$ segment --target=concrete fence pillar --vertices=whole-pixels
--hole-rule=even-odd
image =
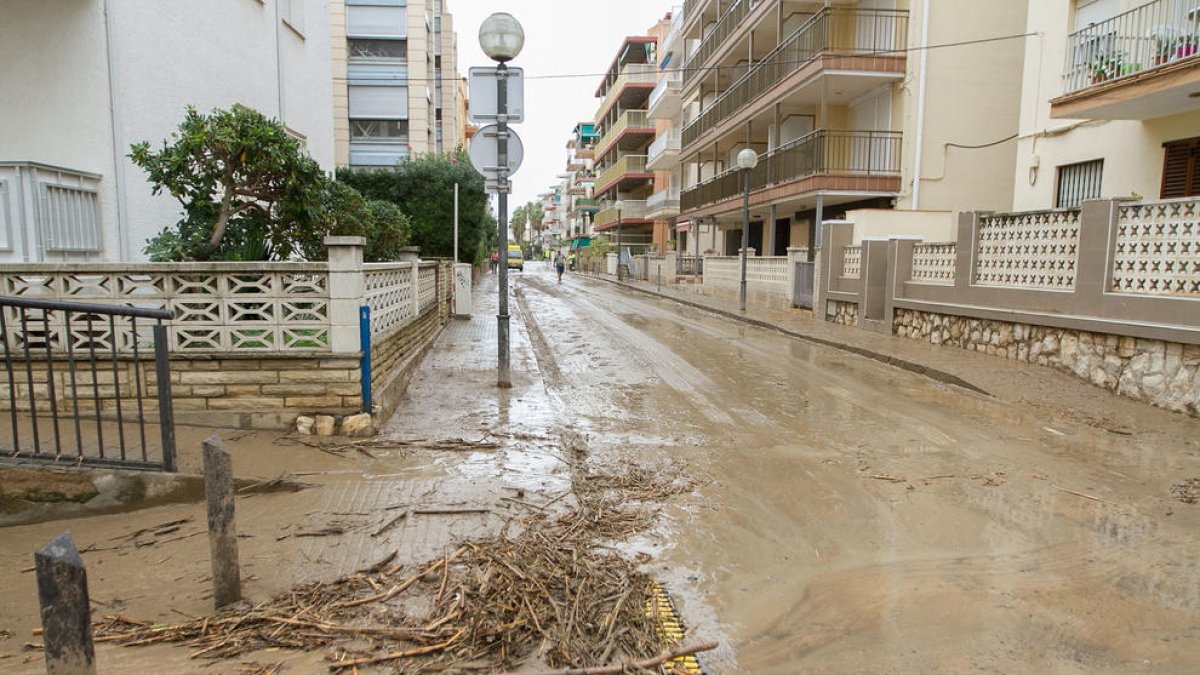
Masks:
[[[35,553],[35,561],[46,667],[48,675],[93,675],[96,671],[90,607],[85,569],[77,549],[69,534],[63,533]]]
[[[980,212],[964,212],[959,214],[956,244],[955,287],[957,296],[962,297],[962,293],[973,283],[974,273],[972,262],[976,259],[975,254],[977,250],[977,236],[979,221],[984,214]]]
[[[351,354],[360,352],[359,309],[365,299],[365,282],[363,262],[363,251],[366,241],[364,237],[350,236],[331,236],[323,239],[328,251],[329,287],[330,344],[334,354]]]
[[[239,559],[235,519],[235,500],[231,459],[218,436],[214,435],[203,442],[203,461],[214,599],[217,609],[241,599]]]
[[[419,253],[419,247],[413,246],[399,248],[398,262],[411,263],[411,273],[413,316],[419,316],[420,312],[420,300],[419,267],[420,262]],[[506,264],[506,252],[501,252],[500,264]]]
[[[1097,306],[1105,301],[1105,290],[1111,287],[1112,271],[1108,264],[1108,250],[1115,250],[1115,240],[1120,202],[1116,200],[1087,200],[1081,206],[1077,253],[1075,293],[1077,298],[1091,306]]]

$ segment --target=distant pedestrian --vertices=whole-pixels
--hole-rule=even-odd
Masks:
[[[554,262],[557,275],[557,279],[560,284],[566,267],[566,258],[560,250],[556,256]]]
[[[499,256],[497,251],[493,251],[490,257],[490,272],[494,274],[498,268],[498,264]]]

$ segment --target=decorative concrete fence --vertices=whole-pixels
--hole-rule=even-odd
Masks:
[[[1116,393],[1168,409],[1200,416],[1200,201],[1195,198],[1157,202],[1088,201],[1081,209],[1009,214],[961,213],[956,242],[926,243],[910,239],[866,240],[859,247],[851,241],[852,223],[825,222],[822,258],[826,270],[840,270],[822,277],[824,314],[833,321],[1062,369]]]
[[[371,308],[372,388],[377,412],[391,412],[406,384],[409,366],[449,317],[452,276],[449,261],[419,261],[415,247],[396,263],[364,264],[361,257],[365,240],[358,237],[329,237],[327,263],[97,263],[0,265],[0,293],[11,296],[167,309],[175,315],[169,323],[172,393],[178,422],[249,428],[280,428],[302,413],[348,414],[363,410],[360,305]],[[109,389],[109,396],[134,389],[134,373],[150,371],[142,385],[154,391],[153,368],[133,368],[133,337],[111,345],[120,361],[130,365],[120,376],[122,387]],[[136,337],[144,359],[149,335]]]

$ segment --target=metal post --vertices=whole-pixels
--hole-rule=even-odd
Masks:
[[[814,225],[810,232],[808,252],[806,257],[809,262],[815,262],[816,258],[816,252],[820,245],[821,232],[824,215],[824,203],[823,194],[818,194],[815,208]]]
[[[360,346],[362,354],[360,369],[362,408],[363,412],[370,414],[373,412],[372,397],[372,384],[371,335],[371,313],[369,305],[361,305],[359,317],[360,325]]]
[[[742,169],[744,190],[743,211],[743,220],[741,236],[740,271],[739,300],[739,307],[741,312],[746,312],[747,270],[747,258],[749,211],[750,173],[750,169]]]
[[[156,374],[156,384],[158,399],[160,434],[162,449],[163,471],[174,472],[176,468],[176,443],[174,427],[172,390],[170,378],[168,327],[160,322],[153,326]]]
[[[509,349],[508,276],[507,272],[508,248],[507,230],[508,226],[507,201],[508,179],[507,98],[507,66],[502,61],[497,67],[497,102],[498,154],[497,182],[498,188],[498,239],[500,251],[499,268],[498,341],[498,354],[497,383],[500,388],[511,388]]]
[[[622,256],[622,235],[621,210],[617,209],[616,213],[617,235],[617,260],[616,273],[618,282],[622,280],[621,268]]]
[[[700,244],[699,240],[700,234],[699,219],[695,218],[692,222],[695,255],[693,271],[693,282],[698,284],[700,273]]]

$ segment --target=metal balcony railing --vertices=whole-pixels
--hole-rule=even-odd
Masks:
[[[1095,23],[1068,36],[1064,77],[1064,94],[1071,94],[1093,86],[1155,68],[1183,59],[1200,55],[1200,4],[1193,0],[1155,0],[1101,22]]]
[[[900,168],[902,133],[889,131],[851,131],[817,130],[764,155],[750,174],[750,187],[752,191],[775,184],[816,175],[837,174],[859,176],[899,176]],[[741,169],[732,169],[682,191],[680,198],[680,211],[686,211],[742,195],[743,190]]]
[[[576,210],[582,212],[588,212],[595,213],[601,209],[601,204],[599,200],[587,198],[576,199],[574,205]]]
[[[649,147],[647,152],[648,160],[648,164],[654,162],[657,157],[668,151],[672,151],[677,155],[681,145],[681,134],[679,130],[673,128],[661,133]]]
[[[622,221],[633,219],[645,219],[647,209],[645,200],[624,200],[624,205],[620,212],[620,217]],[[608,225],[615,224],[618,216],[616,207],[610,204],[605,208],[600,211],[594,216],[593,223],[594,227],[600,228]]]
[[[700,76],[704,65],[749,14],[752,7],[762,0],[737,0],[717,21],[712,31],[702,39],[698,48],[683,65],[683,82],[685,86],[689,85]]]
[[[646,110],[627,110],[603,133],[596,147],[596,155],[602,157],[621,136],[628,129],[647,129],[653,131],[655,125],[649,119]]]
[[[601,104],[598,109],[596,119],[601,120],[628,84],[634,83],[647,84],[654,84],[658,77],[657,65],[653,63],[632,63],[623,65],[617,77],[607,89]]]
[[[611,166],[600,173],[595,183],[596,191],[600,193],[619,180],[622,175],[634,173],[648,173],[646,163],[647,155],[625,155]]]
[[[678,213],[680,202],[680,192],[678,188],[667,188],[651,195],[646,201],[646,213],[655,216],[669,212]]]
[[[706,132],[735,114],[772,87],[799,70],[823,53],[854,54],[901,54],[907,38],[908,12],[899,10],[867,10],[827,8],[815,14],[747,73],[736,81],[711,105],[683,129],[682,143],[686,147]]]

